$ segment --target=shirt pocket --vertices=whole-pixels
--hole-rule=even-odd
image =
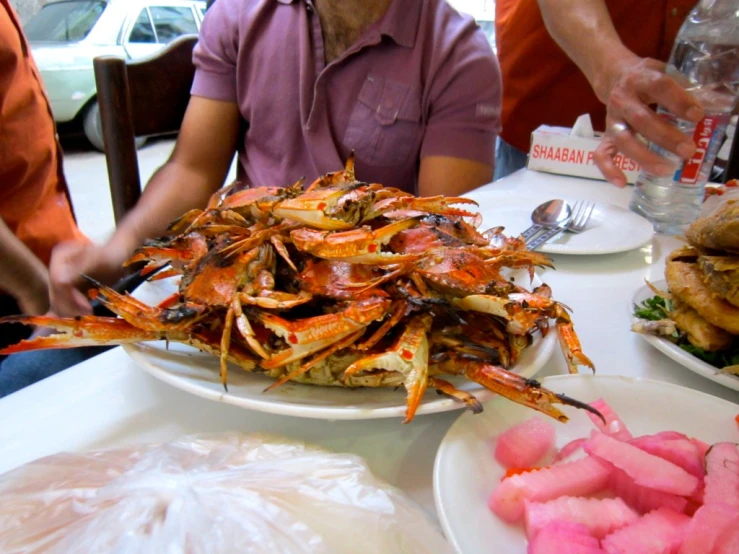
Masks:
[[[420,99],[419,93],[407,84],[375,76],[368,76],[360,91],[356,105],[352,111],[344,137],[344,145],[349,149],[353,150],[359,159],[376,166],[397,166],[407,163],[412,153],[417,153],[422,133]]]

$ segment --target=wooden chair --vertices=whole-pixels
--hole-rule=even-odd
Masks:
[[[149,57],[131,62],[116,56],[99,56],[93,60],[111,194],[116,225],[137,202],[141,194],[141,186],[135,141],[135,136],[148,136],[172,133],[179,130],[190,96],[190,92],[195,70],[192,61],[192,53],[197,40],[197,35],[186,35],[176,39],[159,52]]]

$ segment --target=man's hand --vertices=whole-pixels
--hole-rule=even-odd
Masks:
[[[49,272],[49,294],[51,305],[51,310],[57,315],[63,317],[71,317],[92,314],[91,306],[83,291],[90,287],[83,276],[88,275],[106,284],[111,284],[123,275],[124,271],[122,264],[128,253],[118,251],[109,245],[105,247],[77,241],[62,242],[53,249]]]
[[[684,159],[689,159],[694,153],[695,147],[690,137],[681,132],[664,118],[656,114],[649,105],[658,104],[682,119],[697,122],[703,118],[703,110],[698,101],[674,78],[665,73],[665,64],[652,59],[638,59],[615,72],[611,81],[602,93],[607,107],[606,134],[595,155],[595,162],[607,180],[618,186],[626,186],[626,177],[614,162],[615,155],[620,152],[637,162],[642,168],[655,175],[664,176],[670,175],[676,169],[668,160],[649,150],[648,146],[642,138],[651,141]]]

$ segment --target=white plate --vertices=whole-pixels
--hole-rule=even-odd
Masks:
[[[348,419],[368,419],[390,417],[401,417],[405,415],[405,391],[385,388],[371,388],[353,389],[338,387],[326,387],[288,383],[268,393],[262,391],[275,381],[263,375],[245,373],[236,366],[229,366],[228,393],[224,391],[219,375],[219,361],[216,357],[186,345],[175,343],[151,342],[153,343],[123,345],[126,352],[148,373],[180,389],[201,397],[250,409],[285,415],[333,420]],[[519,360],[511,369],[526,378],[534,376],[550,358],[557,342],[556,333],[553,328],[545,338],[537,336],[532,345],[524,351]],[[135,297],[150,305],[155,305],[176,290],[174,280],[164,280],[159,282],[145,283],[134,292]],[[428,391],[417,411],[419,415],[465,408],[461,403],[432,391]],[[491,398],[494,394],[475,383],[462,378],[450,377],[455,386],[474,395],[481,401]],[[536,276],[533,284],[541,284]]]
[[[566,232],[536,249],[542,253],[581,255],[606,254],[621,252],[636,249],[651,241],[653,234],[653,227],[646,219],[628,210],[608,204],[596,203],[587,228],[584,232],[577,234]],[[484,219],[484,228],[495,226],[505,226],[507,234],[516,235],[520,234],[532,224],[531,213],[540,204],[553,198],[530,197],[493,199],[486,196],[481,202],[479,209]],[[564,197],[572,207],[579,199]]]
[[[493,457],[494,437],[510,427],[536,415],[556,425],[556,446],[560,447],[574,439],[587,436],[594,427],[584,412],[568,407],[562,408],[571,418],[567,424],[562,424],[510,401],[496,398],[486,403],[480,415],[462,414],[448,431],[439,448],[434,466],[434,493],[437,512],[447,537],[460,554],[495,552],[509,554],[526,554],[526,539],[522,526],[510,525],[497,518],[487,507],[487,499],[504,473],[504,468]],[[591,402],[602,397],[615,409],[633,434],[640,435],[672,430],[699,438],[709,443],[739,440],[739,435],[734,418],[739,411],[739,405],[690,389],[662,382],[617,376],[564,375],[542,379],[543,386],[585,402]]]
[[[639,336],[677,363],[698,374],[731,389],[739,391],[739,377],[722,371],[710,364],[696,357],[665,338],[639,333]],[[633,316],[633,304],[639,304],[655,295],[645,284],[635,292],[629,307],[632,323],[640,320]],[[667,290],[668,286],[665,281],[652,282],[659,290]]]

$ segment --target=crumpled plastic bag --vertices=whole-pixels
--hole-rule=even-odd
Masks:
[[[0,477],[0,551],[4,554],[29,553],[214,554],[221,553],[338,554],[449,553],[452,549],[426,515],[401,492],[375,478],[359,456],[336,454],[284,438],[231,433],[185,437],[172,443],[139,445],[120,449],[79,454],[63,453],[38,460]]]

